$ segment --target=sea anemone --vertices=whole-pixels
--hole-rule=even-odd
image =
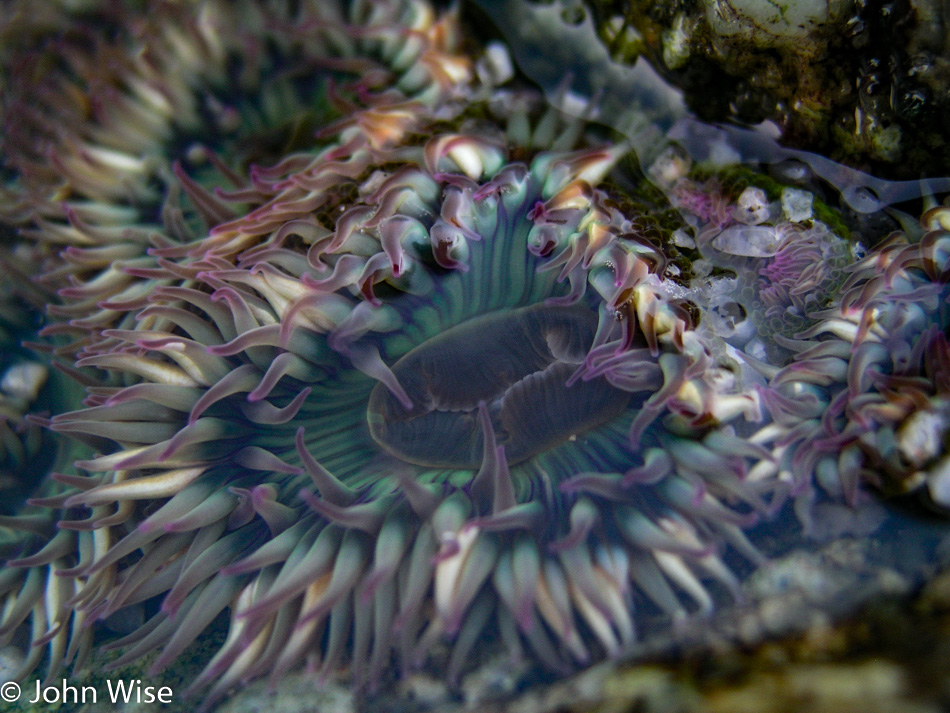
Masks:
[[[193,183],[222,186],[242,179],[251,164],[268,164],[313,144],[313,134],[336,120],[372,106],[402,107],[403,121],[390,120],[386,129],[397,135],[412,125],[413,108],[448,101],[457,87],[469,87],[471,60],[455,51],[459,43],[456,13],[438,13],[424,1],[294,3],[220,2],[211,0],[199,3],[153,2],[143,17],[120,3],[92,3],[73,24],[43,22],[21,6],[8,10],[11,22],[31,43],[20,52],[4,58],[11,78],[2,102],[2,169],[5,180],[0,190],[0,220],[21,229],[21,237],[46,248],[37,252],[34,270],[60,299],[49,308],[48,336],[58,336],[58,353],[71,357],[103,328],[118,325],[128,303],[142,304],[156,280],[146,272],[154,263],[146,251],[188,241],[229,214],[220,200],[205,191],[196,205],[181,197]],[[373,112],[363,111],[361,120],[371,125]]]
[[[855,506],[869,497],[866,485],[890,493],[914,490],[926,483],[930,502],[946,509],[947,395],[948,262],[947,206],[936,206],[926,211],[919,222],[906,218],[907,228],[880,239],[871,251],[836,232],[813,212],[811,195],[795,202],[804,191],[783,188],[781,202],[769,203],[764,190],[747,187],[733,202],[716,176],[705,180],[720,208],[712,213],[699,195],[699,184],[688,176],[697,169],[677,152],[667,151],[650,170],[694,225],[697,249],[702,258],[693,262],[694,279],[682,294],[696,301],[706,319],[705,329],[736,349],[728,353],[762,373],[768,384],[746,383],[757,391],[770,422],[749,439],[770,449],[774,459],[755,466],[756,476],[777,477],[788,483],[802,522],[810,527],[813,501],[822,493]]]
[[[388,136],[393,139],[411,127],[416,108],[444,103],[471,78],[471,59],[454,51],[459,42],[456,12],[440,13],[424,2],[272,3],[210,1],[190,4],[154,2],[145,16],[120,3],[87,3],[77,9],[28,8],[25,3],[4,5],[1,55],[3,136],[0,140],[0,219],[10,230],[11,253],[27,253],[25,274],[47,288],[30,325],[10,333],[10,339],[25,339],[54,356],[37,356],[13,346],[4,356],[25,362],[4,364],[3,468],[26,495],[53,465],[52,432],[38,426],[51,414],[79,406],[58,371],[72,375],[81,385],[101,387],[103,374],[74,363],[82,349],[106,349],[105,329],[135,326],[131,310],[145,306],[147,295],[161,284],[148,250],[184,244],[221,219],[222,202],[196,185],[204,180],[217,184],[243,180],[250,165],[314,145],[312,132],[359,109],[386,106]],[[24,620],[32,620],[34,643],[17,677],[36,667],[48,647],[51,677],[66,660],[80,667],[92,637],[82,613],[72,611],[80,588],[109,587],[109,578],[77,578],[77,564],[105,542],[76,523],[55,524],[64,498],[62,482],[47,481],[18,516],[4,521],[4,556],[21,555],[4,571],[1,588],[7,604],[0,627],[0,642],[12,641]],[[44,376],[49,386],[38,396],[56,394],[56,408],[34,398]],[[45,306],[47,314],[43,340],[34,338]],[[359,121],[372,128],[375,114],[363,110]],[[21,321],[20,305],[11,303],[9,312]],[[45,291],[22,280],[34,292]]]
[[[887,492],[900,492],[924,487],[930,501],[944,508],[948,507],[947,449],[950,432],[948,413],[950,350],[948,344],[950,277],[950,235],[945,205],[929,209],[921,219],[921,236],[913,242],[903,231],[891,234],[875,250],[849,267],[849,276],[830,308],[813,312],[814,325],[781,345],[796,352],[788,364],[780,368],[759,366],[771,378],[761,400],[775,421],[752,439],[758,443],[773,443],[778,466],[793,482],[792,491],[799,495],[799,512],[807,513],[807,502],[816,497],[815,485],[854,504],[860,498],[862,484],[871,484]]]
[[[755,217],[768,206],[738,212],[726,193],[681,175],[680,204],[693,231],[673,236],[645,231],[614,172],[630,145],[548,108],[529,90],[499,91],[455,50],[454,14],[441,17],[419,2],[353,3],[349,22],[330,4],[201,3],[188,27],[168,22],[178,5],[156,5],[158,13],[127,37],[65,36],[21,67],[19,89],[34,83],[61,121],[26,112],[19,142],[9,143],[0,217],[39,241],[44,281],[63,302],[50,310],[49,337],[67,373],[85,380],[86,398],[73,410],[30,420],[74,439],[91,451],[55,475],[16,519],[16,557],[0,575],[0,645],[22,636],[32,643],[19,672],[25,676],[48,655],[47,678],[67,665],[82,667],[92,646],[94,622],[146,611],[150,618],[110,646],[122,650],[116,668],[156,650],[153,673],[175,660],[219,615],[231,616],[225,641],[189,689],[211,703],[245,682],[307,665],[324,679],[347,669],[357,688],[377,688],[395,658],[404,673],[432,664],[456,682],[487,631],[501,644],[491,648],[559,672],[631,650],[647,611],[673,622],[711,612],[715,595],[741,596],[736,568],[763,558],[744,532],[776,511],[791,493],[807,523],[808,505],[820,492],[858,502],[861,482],[907,489],[925,481],[937,503],[947,499],[946,210],[935,208],[919,241],[897,234],[845,271],[836,265],[809,275],[818,293],[802,296],[789,275],[803,260],[852,258],[852,246],[810,216],[781,221]],[[273,151],[237,153],[281,112],[268,113],[272,89],[291,97],[290,105],[313,107],[313,83],[297,69],[362,74],[349,85],[327,84],[314,142],[283,132]],[[761,318],[749,330],[724,329],[714,266],[733,270],[746,289],[738,298],[771,318],[793,312],[793,339]],[[229,72],[229,58],[250,48],[266,72],[288,65],[287,81],[271,85]],[[929,438],[911,438],[910,424],[923,425]],[[696,256],[691,270],[680,269],[683,251]],[[6,106],[27,110],[29,91]],[[44,60],[68,65],[44,76]]]
[[[757,298],[762,304],[761,314],[754,314],[765,333],[790,337],[812,326],[812,316],[832,307],[847,276],[846,269],[852,258],[852,247],[848,241],[837,236],[821,223],[806,227],[792,224],[785,229],[786,236],[779,245],[774,256],[770,257],[760,269],[755,290]]]
[[[111,645],[127,647],[116,666],[161,646],[154,671],[168,664],[224,610],[232,611],[229,638],[193,686],[213,700],[238,683],[307,663],[328,676],[349,659],[357,685],[378,685],[393,654],[410,671],[429,661],[434,643],[449,643],[444,666],[455,681],[482,631],[497,628],[513,656],[526,650],[558,672],[629,648],[636,639],[632,610],[634,596],[676,618],[713,608],[706,578],[738,596],[738,580],[722,559],[727,546],[755,563],[762,558],[741,532],[780,500],[781,486],[747,477],[751,464],[770,454],[737,438],[729,424],[759,417],[756,394],[742,393],[695,335],[691,305],[665,294],[667,260],[660,248],[630,231],[631,223],[597,185],[627,148],[606,142],[575,149],[580,123],[559,126],[556,111],[532,123],[527,100],[498,101],[501,128],[482,118],[419,143],[381,139],[358,117],[340,125],[338,140],[324,149],[256,172],[249,186],[221,196],[249,208],[188,245],[155,248],[154,286],[144,303],[124,306],[135,328],[108,328],[86,345],[76,366],[103,369],[131,385],[92,387],[85,408],[52,418],[54,431],[84,439],[103,454],[76,463],[88,476],[56,476],[71,489],[50,503],[62,508],[60,530],[78,539],[13,564],[45,568],[70,548],[80,556],[57,578],[72,588],[56,604],[81,620],[104,619],[124,608],[160,597],[161,608],[144,626]],[[380,127],[400,120],[400,107],[373,107]],[[184,181],[198,203],[201,189]]]

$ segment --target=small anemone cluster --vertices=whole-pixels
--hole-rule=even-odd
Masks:
[[[846,232],[820,221],[812,194],[787,186],[771,203],[764,189],[749,185],[732,198],[715,177],[699,182],[690,176],[691,162],[672,148],[659,157],[648,171],[695,228],[696,239],[686,239],[702,256],[692,264],[695,275],[686,293],[705,308],[706,330],[722,338],[738,359],[764,377],[766,386],[754,386],[771,421],[749,439],[769,447],[775,462],[762,466],[790,484],[800,518],[808,525],[816,488],[854,505],[865,495],[862,483],[893,493],[924,487],[932,504],[947,508],[947,392],[948,260],[950,247],[947,206],[932,206],[920,219],[880,239],[871,251],[834,231]]]
[[[777,369],[757,364],[772,386],[766,406],[775,422],[767,435],[761,431],[757,438],[774,442],[796,483],[805,483],[814,478],[827,490],[855,504],[862,481],[892,492],[924,487],[932,501],[946,509],[948,501],[947,404],[950,357],[947,334],[950,237],[947,207],[929,209],[922,218],[923,235],[913,243],[904,232],[893,233],[870,254],[854,263],[833,307],[812,314],[818,323],[783,345],[795,353],[789,364]]]
[[[454,683],[486,647],[560,673],[631,650],[650,620],[681,621],[713,610],[716,598],[742,595],[738,572],[764,560],[746,533],[791,500],[806,525],[816,496],[860,503],[867,483],[892,491],[926,486],[934,502],[948,504],[948,208],[934,206],[915,229],[891,235],[863,257],[789,192],[782,214],[757,192],[728,197],[667,164],[650,173],[687,219],[687,228],[667,237],[645,232],[613,175],[630,146],[548,107],[531,90],[496,86],[506,76],[503,50],[461,52],[459,18],[414,0],[367,3],[199,3],[192,24],[170,22],[170,4],[137,25],[119,14],[124,40],[62,34],[24,63],[3,120],[20,133],[5,145],[0,217],[30,243],[40,283],[58,292],[42,334],[49,361],[86,388],[84,398],[28,420],[77,443],[20,515],[0,521],[15,534],[0,581],[0,643],[29,641],[18,678],[45,664],[47,679],[87,663],[97,622],[144,621],[106,646],[121,651],[114,668],[151,653],[153,674],[168,666],[220,617],[229,617],[227,637],[188,690],[211,704],[237,686],[305,666],[325,679],[347,671],[357,689],[375,689],[400,672],[435,666]],[[685,253],[694,257],[689,275],[673,262]]]
[[[837,220],[831,226],[818,216],[811,192],[786,185],[772,202],[763,188],[728,175],[697,180],[687,175],[692,162],[671,148],[648,169],[652,178],[665,189],[673,203],[682,211],[697,236],[685,241],[701,254],[691,265],[695,285],[701,285],[712,318],[716,323],[712,330],[756,356],[768,353],[770,357],[781,360],[781,341],[808,330],[835,302],[848,276],[848,268],[864,248],[849,239],[846,228]],[[732,276],[732,280],[720,280],[723,270]],[[823,217],[835,217],[822,205]],[[777,187],[765,180],[768,187],[777,193]],[[708,280],[715,270],[721,273]]]

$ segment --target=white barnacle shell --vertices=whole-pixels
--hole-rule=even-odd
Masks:
[[[776,255],[783,239],[782,234],[771,227],[736,224],[727,228],[717,235],[712,241],[712,246],[719,251],[733,255],[752,257],[768,257]]]

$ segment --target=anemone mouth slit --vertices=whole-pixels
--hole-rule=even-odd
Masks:
[[[496,443],[503,447],[508,464],[518,464],[575,436],[613,420],[627,407],[631,394],[612,387],[604,377],[568,383],[587,355],[597,327],[597,316],[584,306],[565,307],[539,304],[514,310],[494,312],[468,320],[422,343],[397,361],[391,369],[413,404],[407,409],[382,382],[373,389],[367,407],[367,419],[372,437],[380,447],[401,460],[420,466],[477,469],[482,461],[485,436],[478,417],[480,405],[485,404]]]

